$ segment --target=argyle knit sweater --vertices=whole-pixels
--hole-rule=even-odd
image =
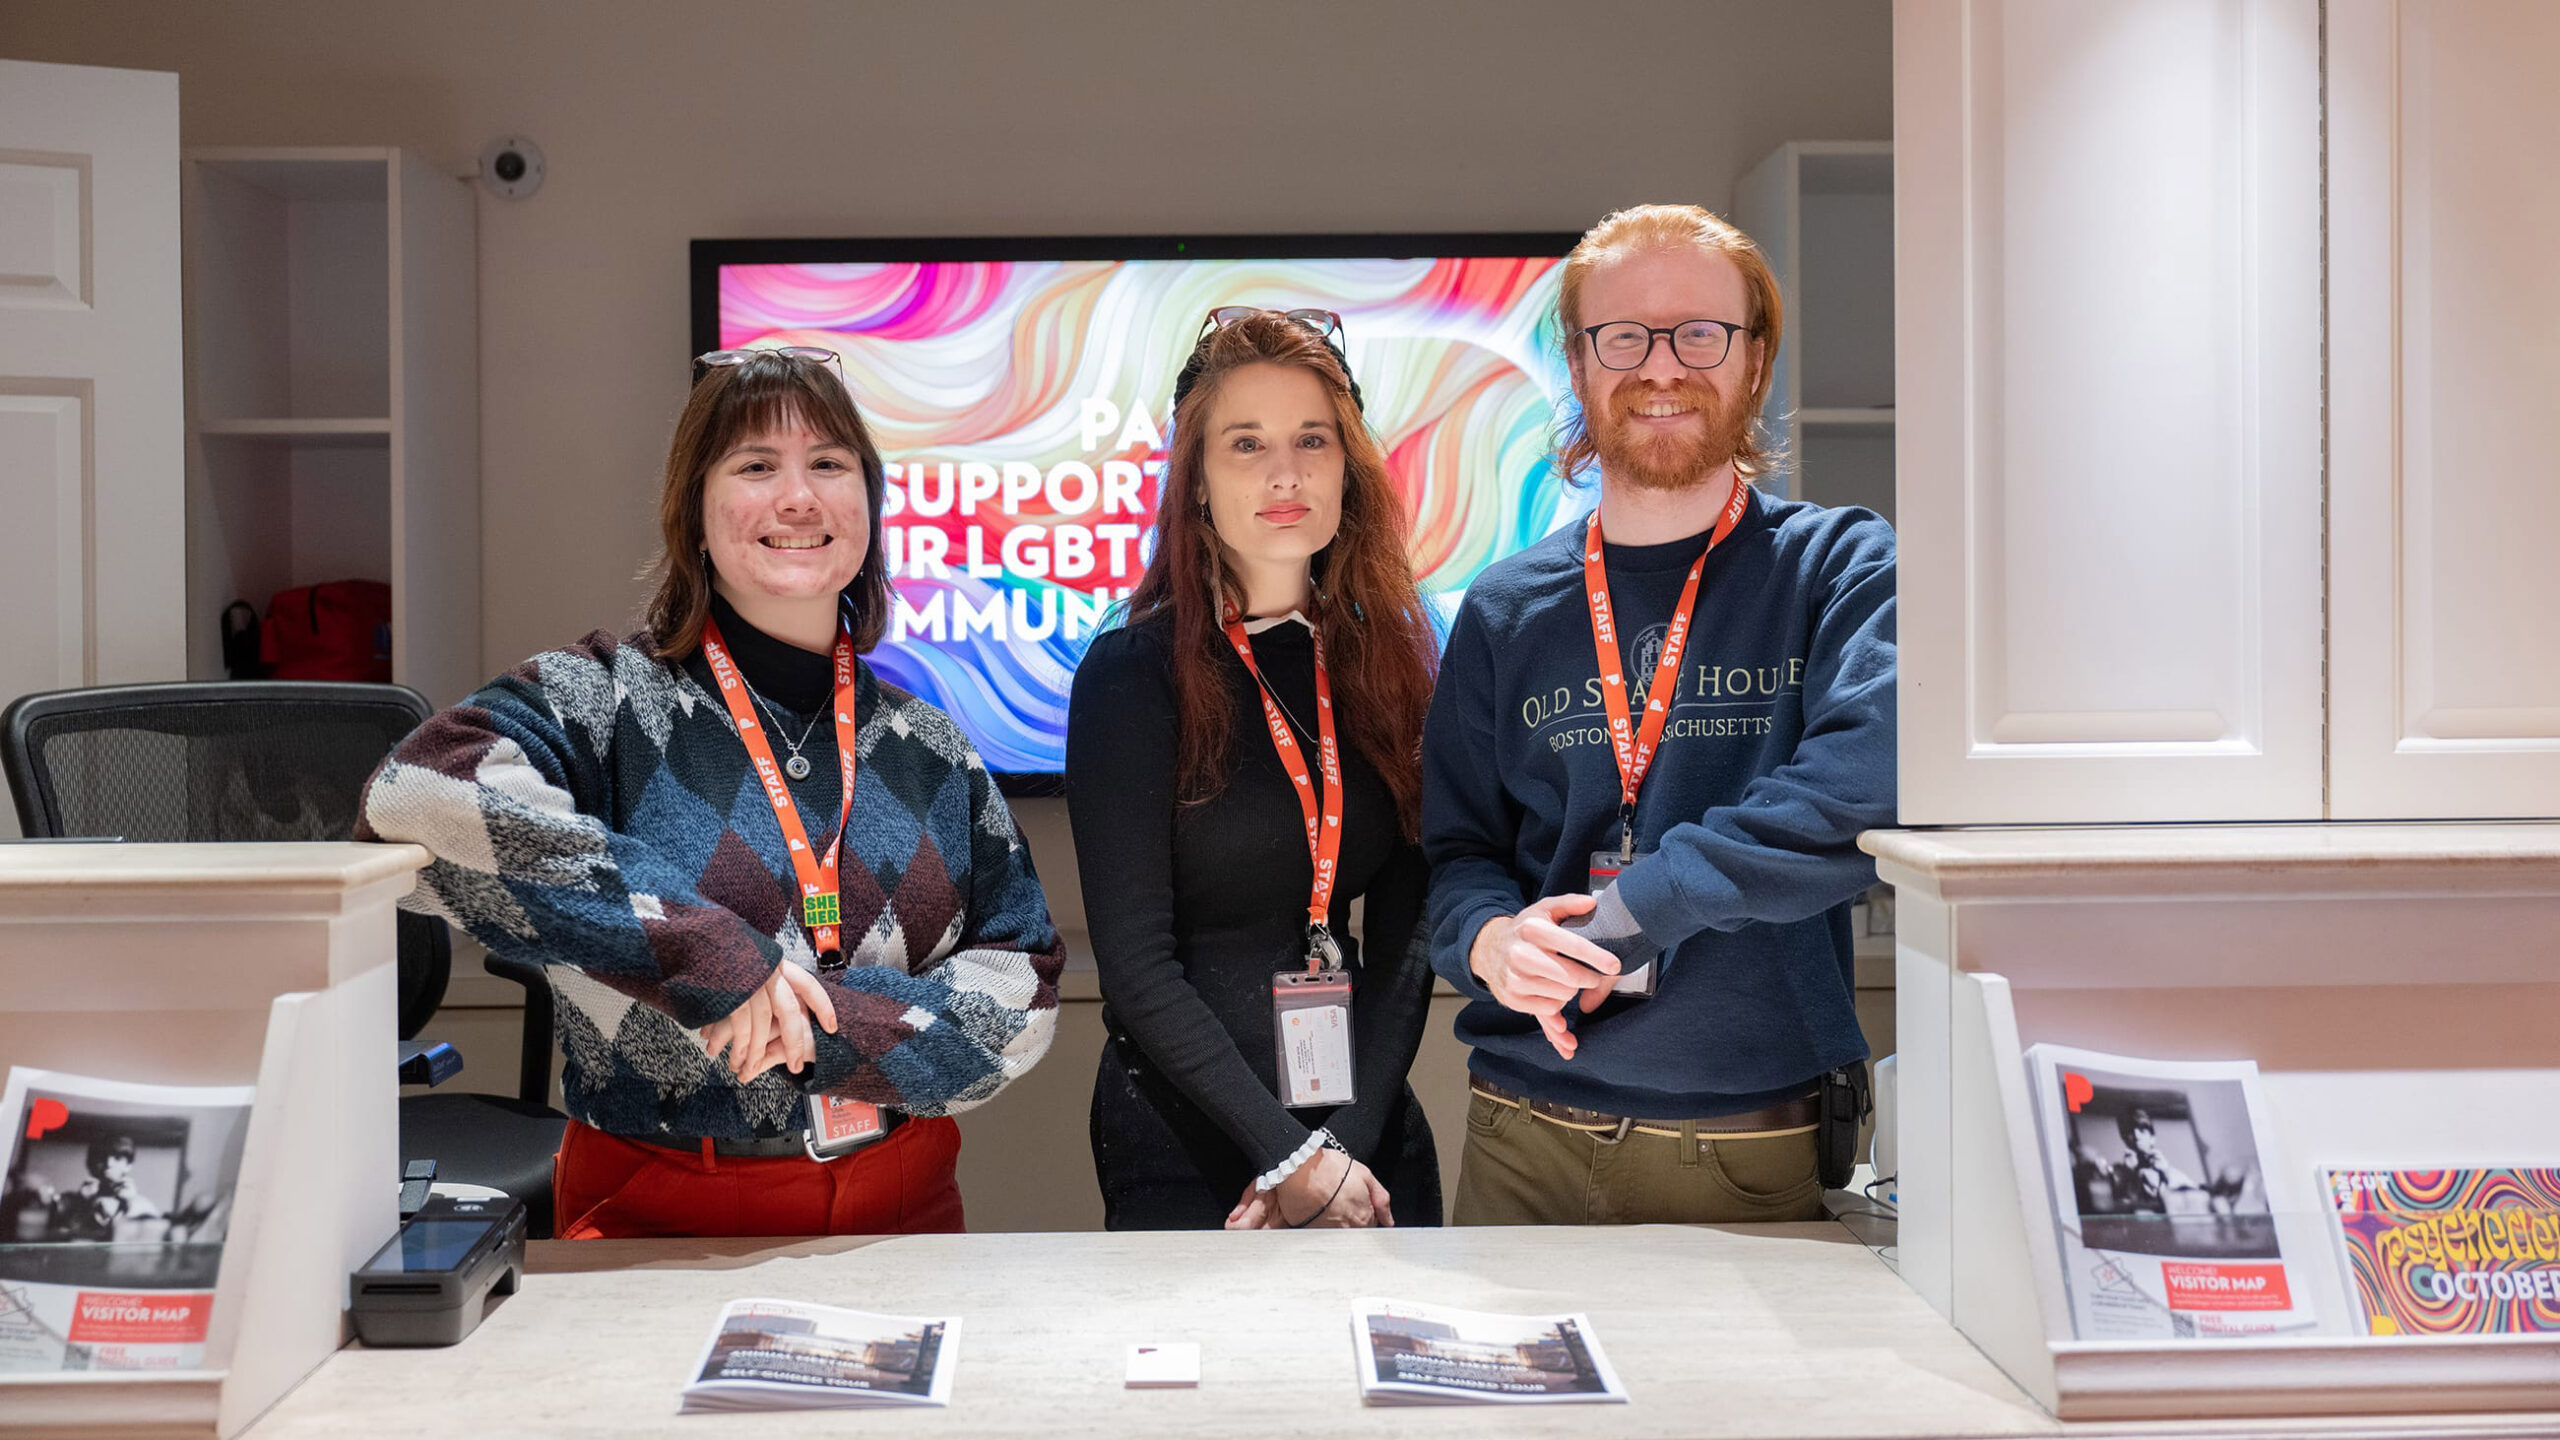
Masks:
[[[600,631],[502,676],[407,736],[370,781],[357,838],[415,842],[435,855],[404,906],[449,920],[501,956],[541,964],[554,990],[567,1110],[607,1133],[738,1138],[782,1134],[802,1124],[804,1094],[826,1091],[916,1115],[949,1115],[983,1102],[1038,1061],[1052,1039],[1062,955],[1027,848],[976,752],[944,713],[857,666],[855,793],[840,866],[844,968],[821,969],[799,915],[797,881],[776,815],[722,700],[685,667],[662,660],[644,634],[618,640]],[[770,1070],[741,1086],[693,1033],[742,1004],[787,957],[819,973],[840,1020],[837,1034],[816,1033],[815,1067]],[[824,744],[825,801],[803,800],[803,817],[821,851],[836,808],[834,746]]]

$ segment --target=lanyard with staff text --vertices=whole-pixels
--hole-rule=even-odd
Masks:
[[[1709,538],[1708,546],[1690,569],[1647,690],[1646,712],[1640,730],[1631,718],[1631,704],[1619,650],[1617,624],[1604,569],[1601,517],[1595,510],[1587,528],[1584,576],[1610,737],[1621,782],[1621,862],[1631,862],[1634,856],[1634,823],[1639,790],[1659,744],[1666,723],[1707,555],[1731,533],[1748,506],[1748,488],[1737,476],[1729,502]]]
[[[813,855],[808,836],[739,673],[724,644],[716,621],[706,617],[703,647],[726,704],[774,809],[801,888],[803,918],[822,963],[841,954],[839,856],[845,824],[839,823],[822,858]],[[855,782],[855,664],[851,637],[840,627],[834,648],[834,718],[843,802],[840,814],[849,821]]]
[[[1320,634],[1314,640],[1314,673],[1319,751],[1324,780],[1321,799],[1289,720],[1277,703],[1254,658],[1249,637],[1240,618],[1231,612],[1223,629],[1255,682],[1275,748],[1291,779],[1304,818],[1313,869],[1313,884],[1308,910],[1308,971],[1340,969],[1343,955],[1328,926],[1329,907],[1337,873],[1342,834],[1343,785],[1329,683]]]

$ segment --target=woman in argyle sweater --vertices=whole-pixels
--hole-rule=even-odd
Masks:
[[[554,1171],[561,1236],[871,1233],[961,1229],[955,1113],[983,1102],[1038,1061],[1052,1037],[1061,952],[1029,854],[993,781],[958,728],[936,707],[881,681],[858,659],[884,632],[892,599],[881,535],[884,470],[865,426],[823,352],[715,352],[678,425],[662,489],[660,582],[642,631],[618,640],[600,631],[505,674],[407,737],[370,782],[358,838],[416,842],[435,854],[407,905],[458,924],[498,955],[542,964],[555,992],[569,1126]]]

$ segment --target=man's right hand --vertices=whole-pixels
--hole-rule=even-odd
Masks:
[[[1586,1011],[1597,1006],[1617,977],[1619,962],[1605,949],[1555,923],[1559,918],[1586,913],[1597,904],[1591,895],[1569,894],[1540,899],[1516,915],[1489,920],[1479,931],[1470,949],[1470,969],[1505,1007],[1534,1017],[1558,1055],[1571,1060],[1579,1043],[1561,1015],[1566,1005],[1587,992],[1598,992],[1584,1004]]]

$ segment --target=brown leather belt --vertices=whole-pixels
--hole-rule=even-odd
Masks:
[[[1817,1128],[1818,1109],[1812,1093],[1752,1110],[1694,1120],[1638,1119],[1523,1097],[1477,1078],[1471,1080],[1471,1091],[1497,1103],[1525,1110],[1542,1121],[1596,1136],[1612,1144],[1632,1133],[1678,1138],[1687,1135],[1720,1140],[1771,1138],[1807,1133]]]

